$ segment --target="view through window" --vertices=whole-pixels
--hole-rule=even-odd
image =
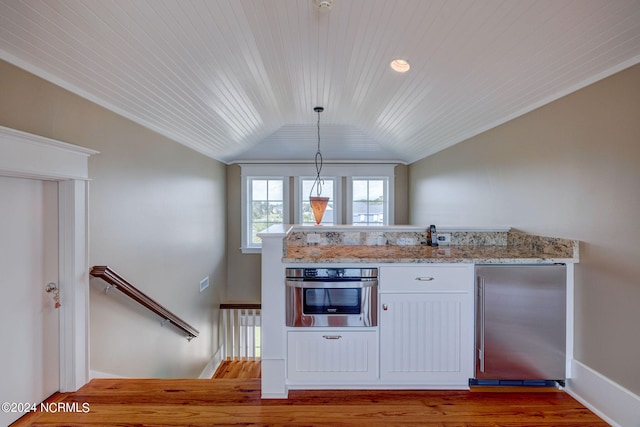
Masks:
[[[250,178],[249,188],[250,192],[249,198],[251,210],[249,231],[250,229],[250,246],[259,246],[262,240],[256,235],[265,230],[272,225],[277,224],[282,224],[284,216],[284,183],[282,178]]]
[[[353,178],[352,183],[352,225],[388,225],[388,219],[387,180],[383,178]]]

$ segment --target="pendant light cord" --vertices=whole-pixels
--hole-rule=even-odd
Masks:
[[[316,111],[318,115],[317,122],[317,151],[315,155],[315,164],[317,175],[310,192],[310,197],[312,197],[314,188],[316,189],[316,196],[320,197],[322,190],[322,186],[324,182],[320,175],[322,168],[323,164],[323,160],[322,155],[320,148],[320,113],[324,111],[323,107],[315,107],[313,111]]]

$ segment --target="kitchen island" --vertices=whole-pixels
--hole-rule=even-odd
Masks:
[[[572,296],[573,264],[579,262],[578,241],[536,236],[504,228],[488,229],[440,228],[439,233],[447,241],[436,247],[428,246],[426,229],[412,226],[399,226],[370,228],[349,226],[274,226],[259,235],[263,239],[262,260],[262,394],[264,398],[283,398],[292,388],[467,388],[474,369],[474,266],[480,264],[567,264],[567,294]],[[286,326],[285,268],[292,267],[366,266],[378,268],[380,272],[380,325],[372,328],[292,328]],[[572,357],[572,298],[567,299],[567,365]],[[432,317],[429,330],[418,330],[413,327],[425,313]],[[408,277],[428,277],[430,281],[419,289]],[[398,317],[398,312],[414,313]],[[331,354],[350,354],[332,358]]]

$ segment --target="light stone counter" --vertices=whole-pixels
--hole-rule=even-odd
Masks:
[[[426,245],[427,235],[425,230],[410,226],[388,227],[381,229],[372,228],[326,227],[309,228],[292,226],[285,233],[282,262],[287,263],[467,263],[479,264],[496,263],[521,264],[554,263],[579,263],[579,241],[565,239],[537,236],[515,231],[458,231],[447,229],[447,233],[451,234],[451,243],[434,247]]]

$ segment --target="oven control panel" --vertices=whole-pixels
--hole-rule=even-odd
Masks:
[[[338,281],[343,280],[359,280],[373,278],[377,278],[378,268],[286,268],[286,278],[290,279],[309,280],[321,280],[323,281],[332,280]]]

